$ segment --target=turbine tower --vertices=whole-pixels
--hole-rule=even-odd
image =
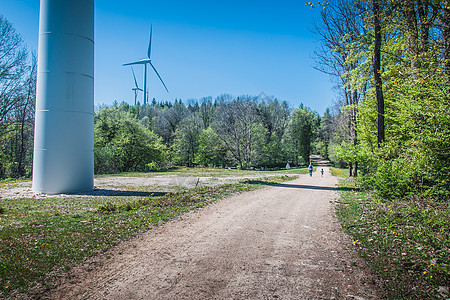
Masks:
[[[152,28],[151,26],[149,44],[147,54],[147,58],[137,61],[129,63],[123,64],[123,66],[134,65],[144,65],[144,92],[143,90],[144,98],[144,105],[148,104],[147,103],[147,65],[149,64],[153,69],[158,77],[162,83],[167,92],[169,92],[166,86],[161,77],[154,66],[151,61],[151,48],[152,32]]]
[[[40,6],[37,87],[35,123],[35,131],[32,186],[33,191],[48,194],[69,193],[93,190],[94,185],[94,0],[41,0]]]
[[[132,90],[134,91],[135,99],[134,105],[136,105],[137,101],[138,90],[139,91],[144,91],[140,88],[139,88],[135,75],[132,65],[131,67],[133,76],[135,84],[135,86]]]

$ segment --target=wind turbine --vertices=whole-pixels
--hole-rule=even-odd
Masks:
[[[135,86],[132,90],[134,91],[135,97],[135,101],[134,105],[136,105],[137,101],[137,100],[138,91],[144,91],[140,88],[139,88],[135,75],[132,65],[131,67],[132,71],[135,84]]]
[[[143,90],[144,98],[144,105],[147,104],[147,63],[151,66],[162,83],[167,92],[169,92],[166,86],[161,77],[154,66],[153,65],[150,58],[151,56],[151,48],[152,32],[152,28],[151,26],[149,44],[147,54],[147,58],[137,61],[129,63],[123,64],[123,66],[144,64],[144,92]]]

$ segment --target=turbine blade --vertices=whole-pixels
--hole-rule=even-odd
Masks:
[[[123,64],[123,66],[134,65],[143,64],[147,63],[144,61],[138,61],[134,62]]]
[[[150,35],[149,44],[148,51],[147,56],[148,54],[148,59],[150,59],[151,53],[151,49],[152,33],[152,26],[151,24]]]
[[[169,93],[169,92],[165,84],[159,74],[156,69],[150,61],[149,63],[157,75],[161,81],[167,92]]]
[[[131,67],[132,71],[135,84],[135,86],[138,90],[139,88],[135,75],[132,65]]]

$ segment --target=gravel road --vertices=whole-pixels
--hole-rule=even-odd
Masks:
[[[42,298],[57,299],[378,299],[379,292],[368,274],[364,261],[357,257],[352,241],[341,230],[334,215],[334,201],[337,197],[336,190],[337,179],[331,176],[327,167],[323,167],[325,172],[323,178],[317,170],[312,177],[303,174],[297,180],[229,197],[144,234],[115,248],[103,255],[93,258],[72,270],[68,275],[61,279],[56,289],[45,294]]]

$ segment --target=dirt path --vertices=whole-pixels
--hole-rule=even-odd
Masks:
[[[73,270],[47,298],[58,299],[352,299],[377,299],[377,291],[366,274],[364,262],[356,257],[351,241],[340,231],[340,227],[334,217],[332,200],[336,198],[335,185],[338,181],[330,175],[327,167],[323,167],[326,173],[323,178],[318,171],[311,177],[304,175],[294,181],[231,197],[217,202],[199,211],[188,214],[181,220],[174,221],[123,244],[106,254],[91,260]]]

